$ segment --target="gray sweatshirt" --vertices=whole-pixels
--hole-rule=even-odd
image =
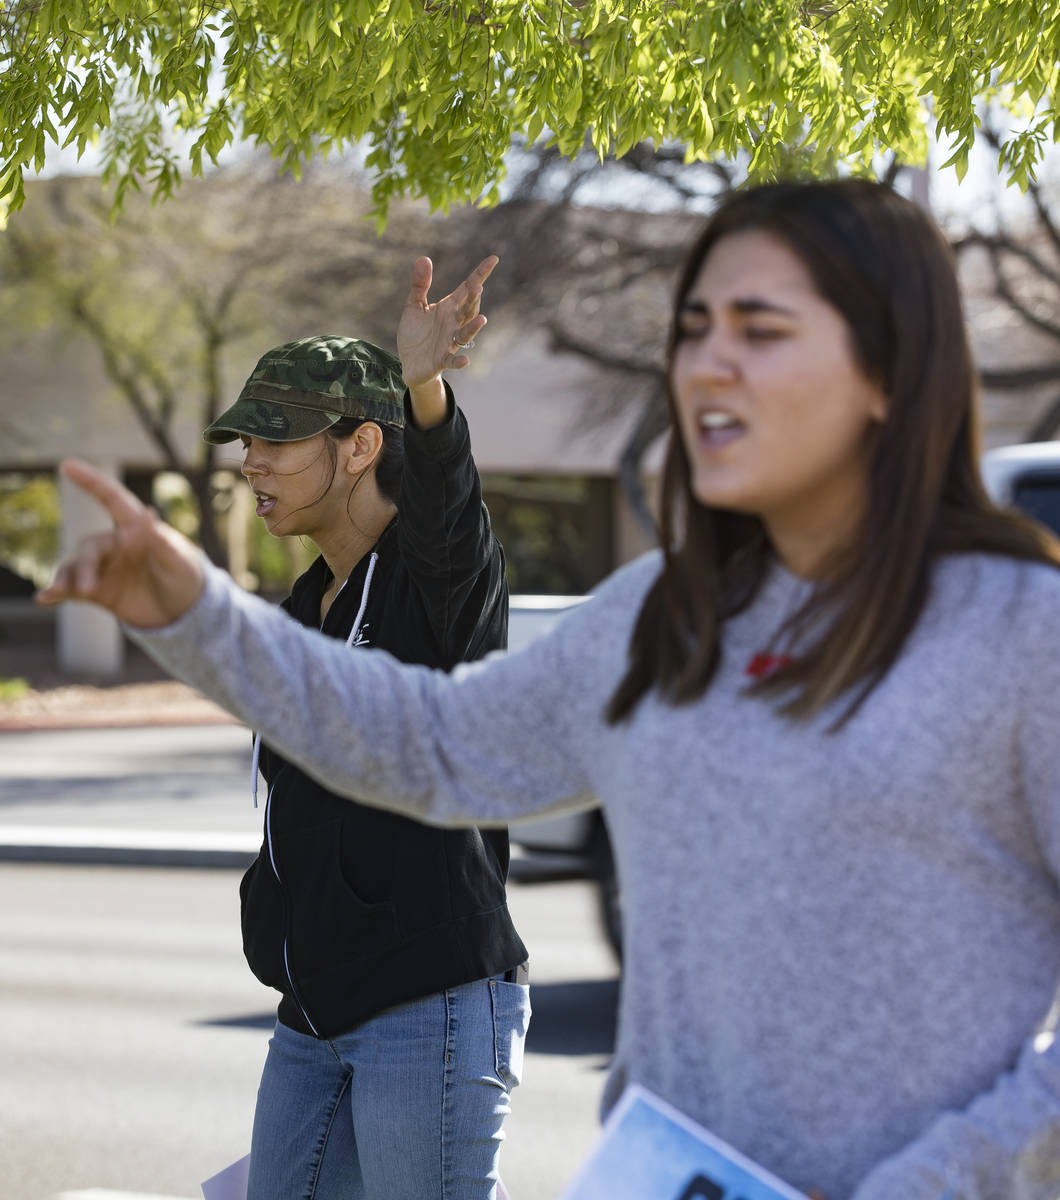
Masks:
[[[889,674],[839,733],[826,731],[837,709],[800,724],[777,714],[773,700],[747,694],[746,666],[805,594],[806,584],[776,567],[750,608],[725,626],[720,670],[702,700],[676,708],[647,697],[627,724],[607,727],[600,714],[624,669],[633,620],[660,561],[651,554],[615,574],[544,639],[520,653],[442,673],[400,665],[380,651],[352,653],[245,593],[211,569],[204,597],[177,625],[137,638],[162,664],[229,709],[332,789],[438,823],[509,822],[602,799],[623,890],[625,959],[618,1041],[603,1106],[608,1109],[628,1081],[640,1082],[799,1188],[822,1190],[829,1200],[1052,1200],[1060,1191],[1060,1046],[1043,1027],[1060,976],[1060,572],[996,557],[963,555],[939,563],[926,609]]]

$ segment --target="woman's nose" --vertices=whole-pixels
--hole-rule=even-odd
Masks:
[[[244,457],[240,469],[241,473],[248,478],[263,473],[263,467],[258,459],[254,449],[253,442],[244,448]]]
[[[698,339],[694,345],[690,346],[686,362],[686,369],[690,377],[703,382],[729,383],[737,374],[735,359],[731,351],[731,347],[719,333],[714,332]]]

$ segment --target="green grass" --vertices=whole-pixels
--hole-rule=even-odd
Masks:
[[[29,693],[30,687],[26,680],[21,678],[0,678],[0,702],[15,700]]]

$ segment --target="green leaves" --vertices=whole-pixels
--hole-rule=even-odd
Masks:
[[[1009,179],[1025,187],[1047,143],[1057,137],[1056,85],[1060,66],[1060,7],[1027,0],[668,0],[224,0],[212,5],[135,0],[17,0],[0,10],[0,184],[11,205],[21,204],[21,173],[39,164],[47,139],[58,137],[82,150],[102,135],[106,171],[124,188],[141,179],[163,192],[175,185],[180,165],[167,145],[166,128],[193,134],[185,165],[197,174],[237,137],[265,144],[292,170],[318,153],[354,140],[370,140],[377,214],[399,193],[426,197],[436,207],[494,196],[512,137],[547,138],[569,156],[590,142],[600,157],[623,154],[641,141],[684,144],[689,159],[746,154],[759,177],[793,169],[865,168],[882,149],[914,162],[923,155],[928,109],[954,144],[953,164],[960,169],[977,128],[976,107],[986,98],[1008,107],[1014,131],[1000,162]]]

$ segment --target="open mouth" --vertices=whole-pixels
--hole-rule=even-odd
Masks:
[[[256,501],[256,516],[263,517],[273,510],[278,501],[275,496],[254,489],[254,494]]]
[[[746,433],[746,426],[731,413],[718,409],[709,409],[699,413],[698,424],[701,444],[709,448],[717,448],[728,444]]]

